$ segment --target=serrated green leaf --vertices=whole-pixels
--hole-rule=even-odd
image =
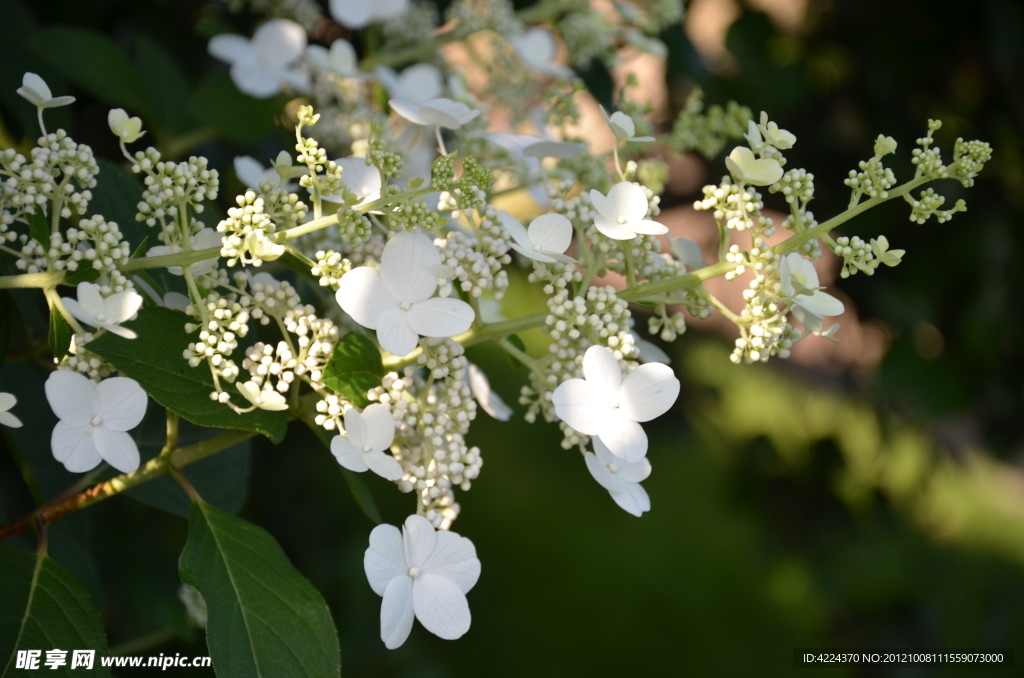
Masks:
[[[137,333],[137,339],[128,340],[108,332],[88,344],[87,348],[109,362],[121,373],[136,380],[156,402],[194,424],[211,428],[225,428],[255,431],[278,443],[285,437],[287,418],[284,412],[258,410],[238,415],[225,405],[209,399],[214,386],[208,366],[203,365],[192,369],[182,355],[194,338],[185,332],[184,325],[192,319],[182,313],[165,308],[155,307],[140,309],[137,319],[122,324]]]
[[[210,75],[200,83],[188,101],[186,107],[187,112],[198,120],[209,125],[232,141],[245,145],[254,144],[264,139],[274,127],[276,114],[279,108],[278,102],[274,99],[257,100],[244,94],[238,90],[227,73],[220,72]]]
[[[339,339],[323,373],[323,382],[330,388],[347,399],[359,408],[364,408],[370,403],[366,393],[371,389],[381,385],[381,381],[386,374],[379,351],[372,341],[358,332],[348,332]]]
[[[91,675],[110,676],[110,671],[100,665],[100,657],[109,655],[105,632],[87,592],[64,570],[48,557],[39,558],[33,554],[10,547],[0,546],[0,613],[0,661],[4,665],[0,678],[25,674],[24,670],[16,668],[17,649],[43,650],[39,668],[46,670],[46,675],[63,676],[82,675],[82,670],[71,670],[71,649],[93,649],[97,651]],[[56,648],[69,650],[66,664],[54,670],[44,666],[45,651]]]
[[[179,573],[182,581],[198,589],[206,602],[208,614],[207,640],[215,671],[221,676],[281,678],[316,676],[320,678],[340,677],[340,649],[332,617],[322,596],[291,564],[274,538],[261,528],[217,509],[200,500],[193,503],[189,519],[189,535],[179,561]]]
[[[45,249],[49,249],[50,243],[50,222],[41,210],[37,209],[35,212],[27,217],[30,236]]]
[[[151,109],[141,94],[144,89],[132,66],[131,58],[117,43],[96,30],[70,26],[51,26],[35,33],[28,43],[35,55],[77,85],[105,103],[130,109],[131,114],[143,113],[148,114]]]
[[[60,311],[47,299],[50,309],[48,337],[48,343],[53,350],[55,358],[62,359],[67,355],[73,334],[73,331],[69,324]]]
[[[375,524],[383,523],[383,518],[370,490],[363,481],[360,475],[346,469],[339,464],[339,468],[342,473],[357,504],[366,516]],[[308,420],[305,422],[329,451],[332,437],[328,431]]]

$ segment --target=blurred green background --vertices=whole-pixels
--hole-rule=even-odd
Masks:
[[[388,652],[379,640],[379,603],[361,569],[371,523],[356,506],[334,459],[298,424],[279,449],[257,440],[217,467],[193,468],[189,476],[249,475],[248,495],[220,499],[274,534],[295,565],[325,595],[339,629],[344,675],[413,677],[550,675],[869,676],[1013,675],[992,669],[843,667],[793,669],[793,647],[910,648],[1024,647],[1024,455],[1021,351],[1024,310],[1018,297],[1024,211],[1024,6],[1014,0],[807,0],[794,26],[760,10],[780,3],[701,2],[733,10],[724,39],[726,63],[715,66],[681,27],[668,30],[670,100],[677,109],[695,83],[703,87],[709,104],[735,99],[799,135],[793,161],[816,174],[818,218],[843,210],[849,196],[841,182],[881,132],[899,139],[898,177],[911,173],[905,153],[931,116],[947,123],[937,136],[945,150],[958,135],[992,142],[996,157],[966,198],[970,211],[945,225],[909,223],[904,203],[885,205],[843,229],[866,238],[881,233],[909,253],[898,268],[841,282],[862,316],[884,326],[889,347],[878,367],[865,373],[822,373],[790,364],[734,368],[722,338],[692,331],[669,348],[684,388],[676,409],[651,426],[652,511],[639,520],[622,512],[590,477],[577,455],[560,450],[554,425],[496,422],[481,413],[470,435],[487,462],[470,492],[458,494],[463,511],[454,529],[476,543],[484,573],[469,598],[474,618],[469,634],[457,642],[440,641],[417,625],[404,647]],[[0,0],[0,16],[11,25],[0,45],[0,145],[17,144],[35,132],[32,113],[13,93],[26,69],[46,76],[56,94],[75,93],[79,102],[49,119],[115,163],[119,158],[105,119],[111,102],[65,84],[59,75],[74,56],[31,36],[55,23],[97,29],[133,54],[140,79],[163,102],[146,121],[158,142],[189,141],[223,173],[222,208],[239,189],[229,164],[241,152],[266,158],[285,146],[287,130],[272,127],[268,105],[220,94],[225,69],[204,54],[207,36],[228,24],[248,33],[256,17],[193,0]],[[207,654],[201,634],[189,628],[177,600],[177,559],[186,537],[186,520],[128,497],[118,497],[55,524],[53,556],[88,588],[102,613],[112,647],[135,643],[143,654]],[[51,457],[34,455],[24,441],[49,436],[48,412],[36,412],[21,442],[7,434],[0,460],[0,519],[15,519],[74,480]],[[0,387],[40,396],[44,373],[25,359],[24,332],[31,332],[33,303],[25,300]],[[477,347],[470,354],[509,403],[526,376],[493,350]],[[412,503],[379,478],[366,479],[387,521],[398,524]],[[599,98],[611,99],[610,78],[600,65],[583,74]],[[166,507],[181,499],[172,485],[142,498]],[[695,194],[669,194],[662,206],[692,204]],[[942,186],[949,203],[962,196],[959,187]],[[224,110],[242,118],[234,125],[223,123]],[[32,538],[9,542],[33,549]]]

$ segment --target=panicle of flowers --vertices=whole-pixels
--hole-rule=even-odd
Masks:
[[[136,219],[151,227],[160,225],[161,233],[157,236],[169,246],[180,235],[176,227],[179,211],[185,209],[199,214],[204,210],[203,201],[217,199],[219,187],[219,172],[215,169],[209,169],[207,158],[193,156],[179,163],[161,160],[161,155],[155,148],[150,147],[143,151],[137,151],[133,158],[132,172],[145,175],[143,179],[146,188],[138,205]]]
[[[673,126],[669,144],[673,151],[677,153],[696,151],[708,159],[714,158],[722,151],[729,140],[742,138],[753,116],[749,108],[742,106],[731,100],[725,108],[714,104],[705,111],[704,94],[700,88],[696,88],[688,97]]]

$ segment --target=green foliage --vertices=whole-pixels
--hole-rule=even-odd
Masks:
[[[68,94],[68,86],[62,77],[45,62],[41,62],[27,46],[29,40],[38,29],[37,22],[23,0],[0,0],[0,14],[3,18],[5,34],[0,44],[0,93],[0,101],[22,129],[22,133],[33,139],[39,132],[35,108],[15,92],[21,85],[24,72],[33,72],[43,77],[56,95]],[[46,119],[53,129],[60,127],[68,130],[71,120],[70,111],[65,107],[46,110]]]
[[[47,342],[53,350],[56,358],[62,359],[67,355],[73,334],[73,330],[58,308],[47,298],[50,308],[49,325]]]
[[[526,354],[526,349],[525,344],[521,338],[516,334],[512,334],[507,337],[507,341],[516,348]],[[523,363],[508,353],[508,357],[513,367],[519,368],[523,367]]]
[[[66,665],[54,671],[46,670],[46,675],[75,676],[82,671],[70,671],[71,649],[96,649],[97,655],[91,675],[109,676],[110,672],[99,665],[99,657],[108,655],[106,636],[98,614],[84,589],[70,575],[47,556],[38,557],[22,550],[0,546],[0,612],[0,661],[4,662],[3,677],[23,674],[14,668],[18,648],[44,650],[40,664],[45,660],[45,650],[58,648],[69,650]]]
[[[50,224],[46,216],[42,211],[37,209],[35,212],[27,217],[30,236],[45,249],[50,246]]]
[[[98,99],[110,105],[129,108],[134,111],[149,114],[151,109],[142,93],[144,89],[133,67],[131,58],[119,45],[98,31],[73,26],[52,26],[36,33],[28,42],[37,57]]]
[[[207,640],[214,667],[219,675],[277,678],[316,676],[326,678],[340,675],[340,650],[333,619],[321,595],[291,564],[273,537],[261,528],[219,510],[199,499],[193,503],[189,520],[189,536],[178,564],[181,580],[199,589],[206,601],[208,613]]]
[[[185,75],[169,53],[156,42],[145,36],[139,36],[136,41],[135,68],[146,96],[153,106],[154,114],[162,129],[174,132],[184,130],[189,122],[185,113],[185,104],[190,93],[190,85]],[[129,207],[135,203],[128,203]]]
[[[340,338],[324,371],[323,381],[330,388],[347,399],[361,409],[370,404],[367,393],[370,389],[379,386],[386,373],[377,347],[365,336],[357,332],[348,332]]]
[[[374,497],[360,475],[338,465],[358,506],[369,519],[375,524],[383,523],[383,519]],[[310,428],[329,451],[333,435],[315,423],[309,422]]]
[[[86,347],[109,362],[122,374],[136,380],[155,401],[192,423],[213,428],[230,428],[259,432],[278,444],[284,437],[288,421],[285,413],[257,410],[239,415],[223,405],[209,399],[214,387],[209,368],[204,365],[192,369],[182,355],[192,340],[183,327],[188,317],[179,312],[164,308],[155,307],[141,310],[137,319],[123,324],[138,334],[137,339],[129,340],[108,333],[89,343]]]
[[[202,81],[187,102],[186,109],[195,118],[209,125],[225,137],[237,143],[250,144],[259,142],[274,126],[274,118],[279,107],[276,99],[256,100],[240,92],[231,80],[227,73],[217,73],[209,76]]]
[[[139,246],[146,236],[147,227],[136,220],[136,207],[142,199],[144,187],[139,179],[127,169],[121,165],[103,158],[96,158],[97,164],[100,170],[97,186],[91,190],[93,196],[89,208],[89,213],[102,215],[109,222],[115,222],[123,236],[130,244],[133,250]]]

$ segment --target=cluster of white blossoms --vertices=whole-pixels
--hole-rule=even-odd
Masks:
[[[71,326],[71,338],[46,386],[47,396],[60,421],[52,436],[53,454],[72,472],[88,471],[104,460],[126,474],[138,468],[138,450],[127,431],[140,422],[148,399],[141,387],[87,348],[103,334],[132,342],[146,328],[126,325],[143,307],[176,309],[189,340],[180,364],[212,382],[208,395],[215,405],[237,413],[286,411],[330,436],[330,451],[344,470],[378,476],[415,497],[415,511],[400,529],[382,524],[372,532],[364,563],[372,589],[383,597],[380,635],[389,649],[404,643],[415,620],[442,638],[459,638],[471,625],[466,595],[481,572],[472,542],[448,531],[462,510],[456,493],[470,490],[482,469],[484,451],[465,442],[479,409],[501,422],[515,415],[464,349],[490,341],[528,372],[518,398],[526,420],[559,422],[563,449],[579,451],[581,464],[620,508],[639,517],[653,504],[641,484],[651,473],[645,424],[671,410],[681,389],[665,352],[639,332],[638,326],[670,343],[686,330],[685,312],[700,318],[719,312],[739,328],[732,361],[753,363],[788,355],[794,343],[812,335],[835,339],[844,304],[822,288],[814,263],[826,246],[843,259],[843,276],[898,265],[904,255],[881,236],[866,241],[829,233],[869,204],[903,196],[915,220],[953,216],[933,188],[911,191],[936,179],[954,179],[969,187],[991,154],[987,143],[956,141],[952,163],[944,164],[933,142],[934,121],[914,152],[915,177],[901,186],[882,162],[897,142],[880,136],[873,157],[850,174],[851,210],[820,224],[808,208],[815,195],[814,174],[787,165],[797,137],[734,103],[705,108],[699,91],[690,97],[669,135],[659,136],[645,116],[650,107],[623,94],[605,120],[615,144],[609,152],[595,153],[570,130],[581,119],[577,99],[583,86],[571,69],[597,58],[614,65],[627,50],[665,51],[653,36],[681,16],[681,2],[618,3],[607,13],[579,0],[545,3],[518,15],[509,0],[456,0],[449,7],[447,31],[428,38],[439,17],[414,1],[331,0],[330,15],[352,31],[379,24],[384,47],[360,60],[352,43],[308,44],[317,9],[306,0],[236,0],[272,17],[248,36],[220,34],[209,43],[210,54],[228,64],[235,86],[252,97],[297,96],[284,110],[295,122],[295,146],[271,158],[238,157],[233,168],[246,189],[213,229],[196,218],[220,192],[219,174],[201,156],[170,163],[153,147],[130,154],[126,146],[145,137],[142,121],[117,108],[107,119],[132,169],[146,184],[135,218],[152,232],[148,249],[131,259],[118,226],[87,210],[98,169],[90,151],[59,131],[41,137],[29,160],[14,151],[0,151],[0,235],[21,250],[1,245],[24,273],[43,274],[52,312]],[[714,213],[719,250],[707,256],[693,240],[671,237],[657,218],[669,170],[650,145],[714,157],[734,141],[721,182],[705,187],[696,208]],[[490,76],[484,89],[441,57],[437,46],[486,30],[493,47],[478,65]],[[546,311],[505,318],[501,300],[523,277],[546,297]],[[717,275],[731,281],[750,271],[742,309],[730,309],[702,285]],[[29,73],[20,93],[40,110],[69,103]],[[499,196],[518,191],[534,200],[534,209],[511,213],[497,206]],[[779,225],[765,215],[765,200],[775,195],[790,215]],[[0,393],[0,424],[17,425],[12,399]],[[171,286],[133,272],[164,268]],[[54,293],[58,284],[78,285],[75,298]],[[518,334],[535,329],[545,332],[524,341]],[[780,228],[789,239],[768,245]]]

